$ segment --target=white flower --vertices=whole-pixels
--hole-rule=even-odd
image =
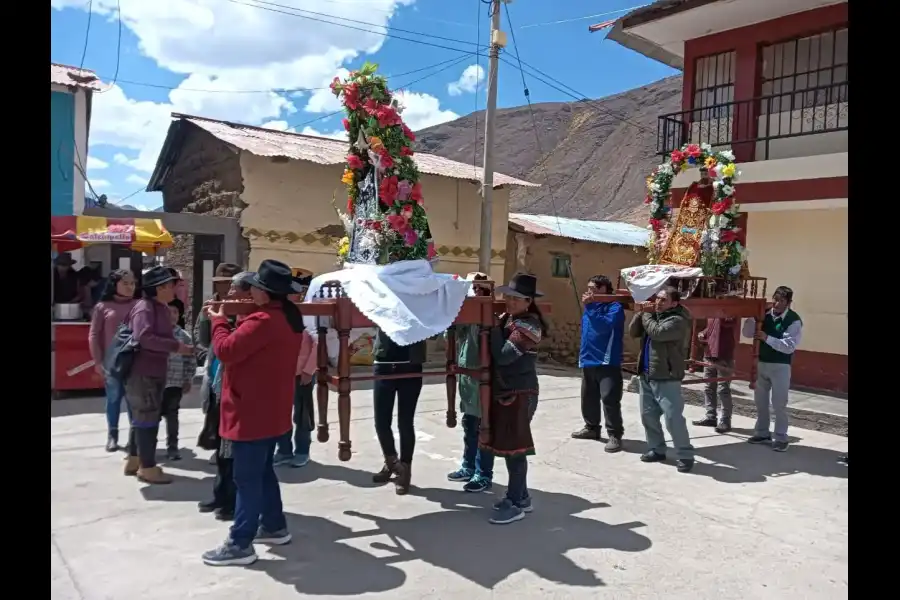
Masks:
[[[654,213],[658,211],[660,207],[660,203],[657,201],[655,201],[650,204],[651,213],[652,212]]]
[[[737,275],[741,270],[741,266],[742,265],[738,264],[733,266],[729,269],[729,273],[732,275]]]
[[[719,215],[714,214],[710,216],[709,221],[709,227],[713,230],[717,230],[719,226],[720,220]],[[717,231],[716,234],[717,236]]]
[[[700,147],[703,152],[708,154],[711,153],[712,149],[711,145],[707,143],[702,143],[701,142]]]
[[[718,180],[714,180],[712,184],[714,189],[718,190],[719,187],[723,185],[722,181],[717,179]]]
[[[661,187],[658,183],[654,182],[650,184],[649,189],[652,193],[658,193],[661,191]]]
[[[733,151],[729,150],[725,150],[720,153],[721,156],[726,159],[733,162],[735,158]]]
[[[727,197],[732,195],[734,192],[734,187],[730,185],[723,185],[721,189],[722,194]]]
[[[657,172],[666,175],[670,175],[674,173],[672,166],[668,163],[663,163],[657,167]]]

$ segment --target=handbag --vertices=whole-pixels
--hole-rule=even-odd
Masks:
[[[106,351],[104,359],[104,369],[109,377],[123,384],[127,381],[131,373],[135,357],[140,350],[138,341],[134,338],[134,331],[125,323],[131,319],[126,319],[117,329]],[[156,314],[155,307],[151,307],[154,315],[154,329]]]

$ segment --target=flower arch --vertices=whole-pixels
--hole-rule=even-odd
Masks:
[[[736,220],[740,208],[735,196],[735,182],[740,175],[731,150],[714,151],[709,144],[686,144],[679,149],[673,150],[667,160],[656,168],[652,175],[647,178],[648,194],[644,203],[649,205],[650,213],[648,228],[652,232],[648,245],[649,263],[656,264],[672,231],[671,207],[667,203],[670,196],[672,183],[676,175],[691,168],[706,168],[713,185],[713,195],[708,224],[702,235],[700,243],[700,265],[705,275],[732,279],[738,277],[746,259],[747,251],[739,240]]]

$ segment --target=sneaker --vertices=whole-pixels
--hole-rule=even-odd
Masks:
[[[715,427],[717,424],[716,418],[713,416],[708,416],[701,419],[692,421],[692,424],[696,426],[707,427]]]
[[[693,468],[695,463],[694,459],[678,459],[676,462],[677,471],[681,473],[686,473],[690,472]]]
[[[509,499],[505,499],[495,507],[496,514],[489,519],[490,524],[508,524],[523,519],[525,516],[525,512],[520,508],[514,504]]]
[[[108,438],[105,448],[106,452],[111,452],[109,453],[115,452],[119,450],[118,442],[111,434]]]
[[[463,487],[463,491],[471,493],[482,493],[489,492],[492,488],[492,481],[483,477],[475,475]]]
[[[275,531],[267,531],[264,527],[260,526],[254,539],[254,543],[273,545],[278,546],[290,543],[293,538],[286,528]]]
[[[225,522],[229,522],[234,520],[234,513],[233,509],[229,510],[223,508],[219,508],[214,511],[216,520]]]
[[[615,435],[610,435],[606,444],[605,443],[604,451],[608,453],[614,453],[618,452],[622,450],[622,441],[620,437]]]
[[[848,466],[848,454],[847,454],[839,456],[837,463],[847,466]]]
[[[202,559],[205,564],[211,566],[244,566],[252,564],[258,559],[252,545],[244,549],[239,548],[228,540],[219,547],[213,550],[205,552],[202,556]]]
[[[777,452],[786,452],[789,446],[788,442],[782,441],[773,441],[771,445],[772,449]]]
[[[664,454],[660,454],[656,452],[651,450],[641,455],[640,458],[641,462],[649,463],[665,461],[667,456]]]
[[[296,454],[290,462],[290,466],[294,468],[300,468],[306,466],[310,462],[310,458],[308,454]]]
[[[772,441],[770,436],[768,435],[763,436],[759,435],[754,435],[747,440],[748,443],[753,444],[768,444]]]
[[[521,509],[523,513],[530,513],[534,511],[531,496],[530,498],[530,494],[520,501],[514,504]],[[503,509],[505,502],[512,502],[507,498],[505,498],[495,503],[492,507],[494,511],[499,511]]]
[[[452,472],[447,475],[447,479],[452,482],[469,482],[473,478],[474,472],[469,469],[461,468]]]
[[[273,466],[280,466],[289,465],[293,459],[293,455],[275,454],[273,461]]]
[[[199,512],[204,513],[208,513],[213,512],[220,508],[219,503],[215,500],[209,500],[205,501],[202,501],[197,504]]]
[[[582,427],[584,428],[572,433],[571,436],[573,439],[588,440],[600,441],[600,430],[601,429],[587,426]]]
[[[172,449],[168,449],[166,453],[167,460],[172,461],[178,461],[182,459],[180,452],[176,447]]]
[[[715,433],[724,434],[730,432],[732,428],[729,420],[722,419],[716,426],[715,429]]]

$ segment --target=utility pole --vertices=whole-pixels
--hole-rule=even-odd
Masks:
[[[493,170],[494,122],[497,100],[497,81],[499,50],[506,45],[506,34],[500,30],[501,18],[501,2],[506,0],[491,0],[491,27],[487,97],[487,103],[485,115],[485,129],[483,159],[482,197],[479,256],[479,271],[490,275],[490,266],[492,255],[492,216]]]

